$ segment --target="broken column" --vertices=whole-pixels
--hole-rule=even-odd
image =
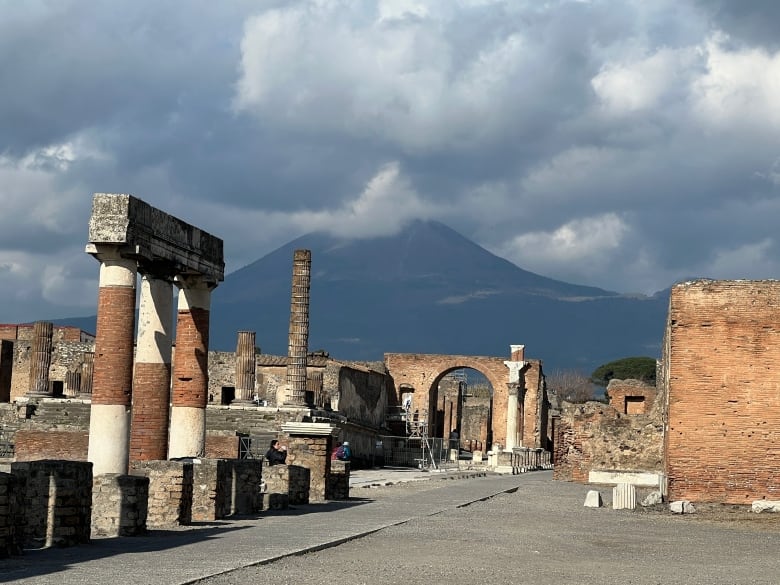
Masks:
[[[256,376],[256,370],[255,347],[256,335],[254,331],[239,331],[238,336],[236,354],[235,377],[235,398],[231,403],[246,404],[251,403],[254,397]]]
[[[100,270],[93,384],[91,404],[88,460],[93,463],[93,474],[115,473],[124,474],[128,468],[130,413],[132,383],[136,286],[136,260],[122,257],[119,246],[114,245],[99,245],[88,250],[101,262]]]
[[[79,394],[83,397],[91,397],[92,392],[94,357],[94,352],[83,352],[83,360],[81,366],[81,372]]]
[[[176,337],[176,349],[174,358],[172,400],[169,448],[168,458],[195,457],[202,457],[205,451],[205,413],[208,396],[208,344],[211,288],[216,285],[199,276],[179,276],[176,283],[180,288],[178,300],[178,311]]]
[[[306,388],[309,318],[309,306],[311,255],[311,250],[300,249],[294,251],[294,259],[292,283],[288,354],[287,375],[287,394],[285,404],[300,406],[306,406]]]
[[[67,371],[65,375],[63,395],[68,398],[73,398],[77,397],[80,390],[81,380],[81,371]]]
[[[524,384],[523,371],[528,364],[524,360],[524,345],[510,345],[511,359],[503,363],[509,368],[508,396],[507,401],[506,440],[505,449],[510,450],[522,444],[522,417],[519,412],[523,403],[522,401]],[[518,429],[519,431],[520,440],[518,440]]]
[[[52,322],[38,321],[34,323],[30,363],[30,371],[28,396],[35,397],[51,396],[51,392],[49,388],[49,369],[51,364],[53,344],[52,342],[53,330],[53,326]]]
[[[173,290],[171,277],[167,276],[165,268],[141,264],[142,272],[136,361],[133,384],[133,402],[130,447],[130,461],[164,460],[168,456],[168,437],[173,317]]]

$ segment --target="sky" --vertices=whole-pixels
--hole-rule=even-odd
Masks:
[[[168,1],[0,0],[0,323],[95,314],[99,264],[84,252],[92,193],[129,193],[223,239],[227,274],[308,232],[324,229],[351,238],[390,235],[414,219],[436,219],[524,269],[564,281],[626,293],[653,293],[687,277],[780,279],[780,34],[780,2],[773,0],[301,0]]]

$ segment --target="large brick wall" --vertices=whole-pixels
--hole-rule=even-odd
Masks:
[[[86,461],[87,457],[89,434],[87,430],[50,430],[20,429],[15,434],[15,461],[56,460]]]
[[[780,281],[719,281],[699,280],[675,285],[672,289],[665,339],[662,377],[668,388],[668,430],[666,436],[666,466],[669,498],[743,504],[758,499],[780,500],[780,368]]]

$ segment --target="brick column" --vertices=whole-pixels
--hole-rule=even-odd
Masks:
[[[94,352],[83,352],[83,360],[81,366],[81,373],[79,394],[84,397],[91,397],[93,384],[94,356]]]
[[[171,371],[173,308],[173,290],[171,279],[158,277],[152,270],[142,275],[141,283],[138,334],[133,389],[133,402],[130,447],[130,461],[163,460],[167,458]]]
[[[236,395],[232,403],[247,404],[252,402],[255,390],[256,370],[255,347],[256,335],[254,331],[239,331],[238,335],[236,355],[235,378],[235,389]]]
[[[208,347],[210,304],[211,291],[216,285],[198,276],[177,277],[176,283],[180,288],[178,299],[178,311],[173,373],[173,387],[168,458],[193,457],[203,456],[205,451],[205,412],[208,395]]]
[[[132,393],[132,379],[137,265],[135,260],[121,257],[117,246],[99,245],[94,255],[101,262],[100,271],[92,398],[91,403],[88,460],[93,463],[93,474],[117,473],[126,474],[128,469],[130,409]]]
[[[34,323],[30,363],[30,372],[28,396],[37,397],[51,396],[51,392],[49,388],[49,369],[51,364],[52,354],[52,348],[53,324],[50,322],[38,321]]]
[[[287,372],[287,393],[285,404],[300,406],[306,406],[306,382],[309,324],[309,303],[311,260],[311,251],[301,249],[294,252],[294,259],[292,283]]]

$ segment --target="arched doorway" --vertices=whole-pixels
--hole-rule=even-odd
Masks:
[[[458,366],[443,371],[434,381],[430,392],[431,402],[430,408],[432,436],[449,440],[450,448],[457,451],[458,458],[473,458],[475,452],[485,453],[492,441],[493,387],[486,375],[474,368]]]

